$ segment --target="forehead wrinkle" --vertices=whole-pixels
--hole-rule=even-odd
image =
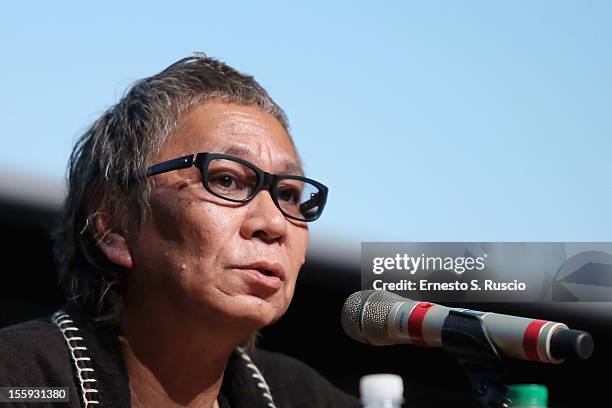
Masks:
[[[235,156],[248,161],[253,161],[259,157],[262,157],[257,152],[248,145],[233,145],[220,149],[219,153]],[[298,161],[290,160],[284,160],[281,165],[282,170],[280,174],[285,175],[298,175],[303,176],[304,174],[299,158]]]
[[[236,135],[253,133],[253,128],[260,130],[265,130],[265,126],[258,120],[247,113],[234,111],[221,112],[217,114],[215,130],[225,134],[231,134]]]
[[[199,152],[207,151],[222,153],[238,157],[251,162],[256,165],[263,163],[273,163],[273,151],[265,140],[268,136],[273,139],[278,136],[277,119],[272,117],[261,117],[262,112],[258,109],[253,112],[243,112],[244,107],[234,107],[230,104],[219,110],[213,110],[207,118],[195,130],[193,134],[194,138],[204,141],[211,138],[216,139],[217,143],[209,144],[202,150],[198,149]],[[289,142],[290,155],[283,154],[279,159],[275,168],[279,169],[277,174],[296,175],[303,175],[304,173],[299,155],[291,137],[283,127],[282,132]]]

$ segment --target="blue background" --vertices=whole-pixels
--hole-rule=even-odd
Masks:
[[[176,2],[94,2],[14,2],[5,4],[0,15],[0,85],[3,96],[0,100],[0,169],[6,176],[17,172],[61,184],[70,150],[77,136],[135,80],[156,73],[175,60],[200,50],[256,77],[288,113],[296,143],[305,162],[307,174],[326,183],[332,189],[328,207],[322,219],[311,226],[316,242],[332,242],[358,252],[360,241],[612,241],[610,162],[612,117],[612,1],[355,2]]]

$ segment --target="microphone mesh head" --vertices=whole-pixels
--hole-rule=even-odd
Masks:
[[[361,322],[360,324],[362,309],[366,300],[370,294],[374,292],[374,290],[367,290],[354,293],[348,297],[343,306],[341,314],[341,324],[344,331],[349,337],[361,342],[367,343],[363,337],[361,331]]]
[[[387,321],[390,310],[394,303],[406,300],[392,292],[367,290],[352,294],[346,301],[342,311],[341,322],[345,333],[354,339],[368,344],[381,346],[384,345],[394,344],[393,340],[389,338],[387,331]]]

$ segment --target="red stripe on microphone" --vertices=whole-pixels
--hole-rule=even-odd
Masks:
[[[412,343],[416,345],[426,345],[423,336],[422,324],[428,311],[432,308],[433,304],[426,302],[421,302],[415,306],[411,312],[408,321],[408,333],[410,337]]]
[[[538,353],[538,342],[541,330],[545,324],[549,323],[548,321],[538,320],[533,320],[527,327],[524,333],[523,342],[524,354],[528,360],[537,361],[542,361]]]

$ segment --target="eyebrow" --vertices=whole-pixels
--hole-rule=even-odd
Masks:
[[[246,147],[238,145],[234,145],[220,150],[219,154],[220,153],[236,156],[242,158],[247,158],[251,159],[256,157],[251,150]],[[299,161],[289,160],[285,160],[283,164],[283,169],[281,175],[295,175],[304,176],[304,172],[302,167]]]

